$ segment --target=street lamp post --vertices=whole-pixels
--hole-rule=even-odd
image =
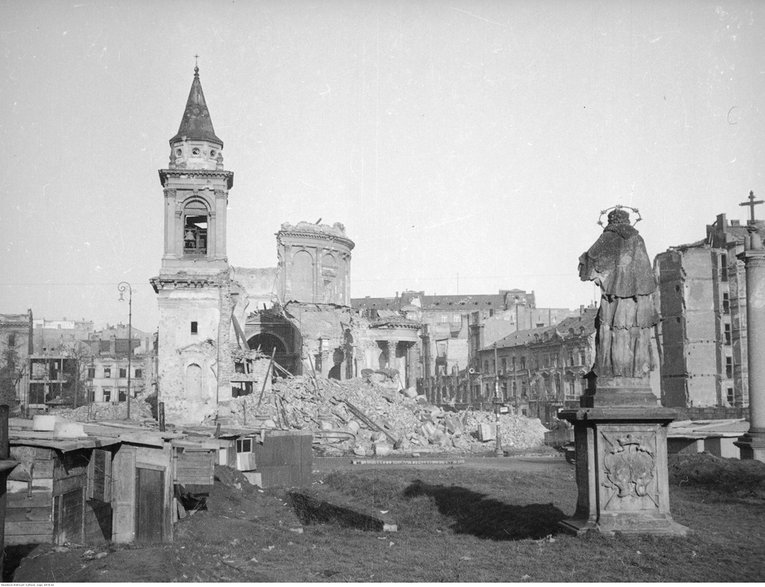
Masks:
[[[124,291],[128,291],[129,316],[128,331],[128,361],[127,384],[127,419],[130,420],[131,390],[131,376],[132,342],[132,287],[128,282],[124,281],[118,284],[118,290],[120,293],[119,301],[124,301]]]
[[[504,454],[501,443],[500,428],[500,407],[502,403],[502,399],[500,396],[500,387],[498,361],[497,346],[495,342],[494,346],[495,364],[495,383],[494,387],[495,421],[496,447],[495,445],[495,456],[504,456]]]

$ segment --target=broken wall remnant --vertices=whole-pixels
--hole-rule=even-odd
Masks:
[[[278,273],[278,297],[284,303],[295,301],[306,303],[319,303],[350,306],[350,272],[351,252],[356,244],[345,235],[345,227],[339,222],[331,226],[317,223],[300,222],[295,225],[284,223],[276,234],[277,238]]]

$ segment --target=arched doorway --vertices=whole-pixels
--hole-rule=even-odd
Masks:
[[[253,350],[258,349],[265,355],[269,357],[273,354],[275,362],[292,374],[295,374],[295,370],[285,344],[279,337],[271,333],[263,332],[252,336],[248,341],[248,347]],[[284,373],[274,368],[274,373],[281,377]]]

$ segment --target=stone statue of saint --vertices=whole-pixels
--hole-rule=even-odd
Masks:
[[[628,211],[617,207],[608,214],[608,223],[600,237],[579,259],[579,276],[584,281],[594,281],[601,289],[601,301],[595,324],[596,328],[596,356],[592,371],[598,378],[646,378],[655,367],[655,359],[651,341],[653,330],[659,319],[656,302],[657,283],[643,239],[631,224]]]

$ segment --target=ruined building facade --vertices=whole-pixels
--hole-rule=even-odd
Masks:
[[[720,214],[712,225],[707,225],[706,238],[694,243],[672,247],[655,258],[655,266],[659,279],[661,306],[661,330],[662,350],[661,373],[662,405],[676,408],[714,408],[731,410],[730,416],[741,416],[749,404],[748,389],[746,308],[746,285],[743,262],[736,257],[743,250],[747,227],[734,220],[729,222],[724,214]],[[756,220],[754,226],[760,234],[765,234],[765,223]]]
[[[402,385],[414,385],[416,360],[410,351],[418,340],[415,323],[374,323],[359,317],[350,306],[351,256],[354,245],[342,224],[284,223],[276,234],[277,267],[247,268],[230,266],[226,254],[226,210],[234,173],[223,168],[223,143],[215,133],[196,67],[179,131],[170,139],[169,168],[158,171],[165,201],[163,253],[159,275],[151,279],[159,305],[158,359],[158,400],[164,404],[168,421],[191,423],[216,417],[219,403],[266,387],[271,383],[264,370],[255,366],[274,362],[275,374],[314,374],[343,379],[358,376],[363,369],[396,368],[401,375]]]

